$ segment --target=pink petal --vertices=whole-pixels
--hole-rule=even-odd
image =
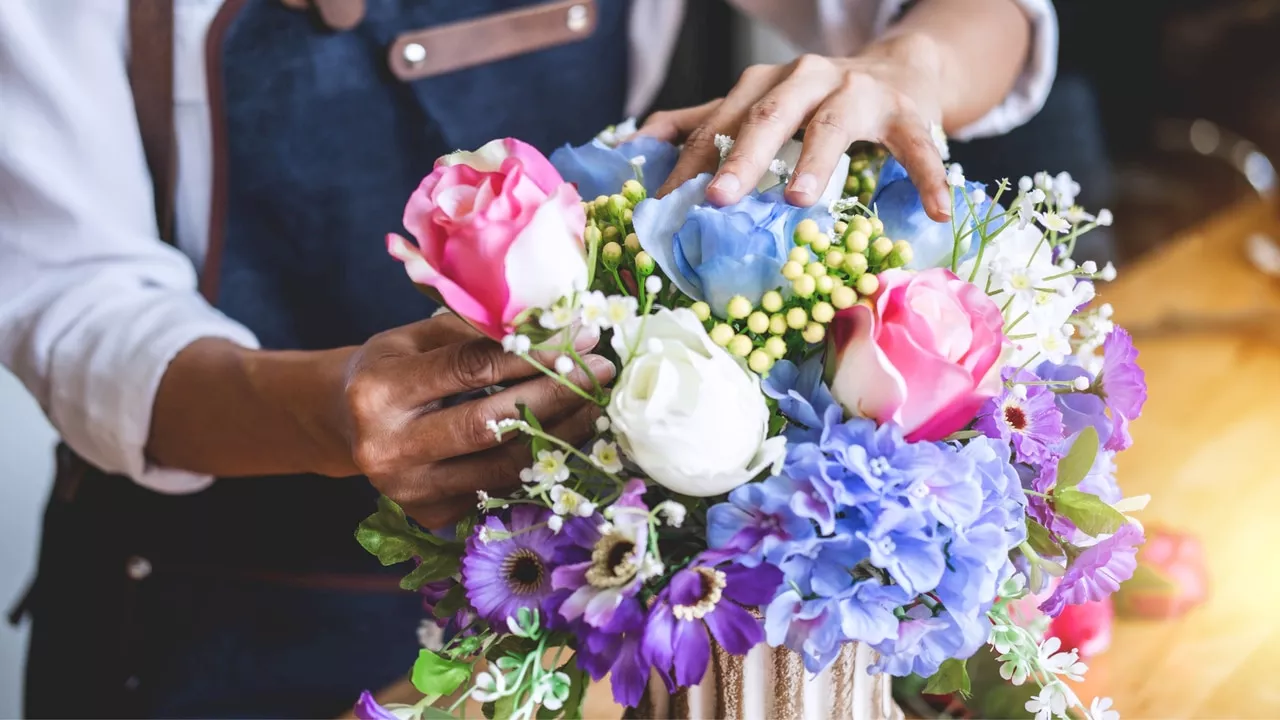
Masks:
[[[509,157],[502,163],[502,171],[509,174],[511,165],[518,165],[535,185],[548,195],[554,192],[564,181],[549,160],[535,148],[515,138],[506,138],[503,142]]]
[[[895,419],[907,395],[907,382],[877,345],[875,340],[876,322],[871,310],[864,306],[855,306],[837,313],[830,326],[836,345],[836,371],[831,383],[832,396],[850,413],[884,422]]]

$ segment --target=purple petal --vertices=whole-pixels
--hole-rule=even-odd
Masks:
[[[361,720],[397,720],[396,716],[377,703],[371,693],[367,690],[362,692],[359,699],[354,707],[354,715]]]
[[[673,641],[675,680],[680,686],[689,686],[698,684],[704,676],[710,661],[710,646],[706,630],[702,622],[677,621]]]
[[[704,617],[708,628],[719,644],[729,653],[737,655],[745,655],[757,644],[763,640],[763,630],[759,621],[743,608],[730,602],[722,602],[713,611]]]
[[[614,612],[622,602],[624,596],[615,588],[598,592],[586,605],[584,619],[590,624],[597,627],[603,627],[612,619]]]
[[[1068,604],[1080,604],[1104,599],[1119,589],[1120,584],[1132,576],[1137,567],[1136,555],[1138,547],[1145,541],[1142,528],[1132,523],[1125,523],[1116,533],[1083,551],[1071,564],[1059,585],[1045,602],[1040,605],[1041,610],[1052,617],[1057,617]]]
[[[613,666],[610,678],[614,698],[621,706],[634,707],[639,703],[643,696],[649,680],[649,665],[642,660],[639,640],[629,637],[624,643]]]
[[[704,594],[703,579],[700,573],[694,570],[688,568],[678,571],[672,578],[669,585],[669,595],[668,600],[671,605],[693,605],[699,602]]]
[[[723,591],[723,596],[742,605],[753,606],[766,605],[772,600],[783,580],[783,573],[773,565],[764,564],[750,569],[737,564],[730,564],[718,569],[726,575],[726,586]]]

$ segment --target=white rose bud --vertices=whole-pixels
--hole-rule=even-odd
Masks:
[[[616,328],[612,343],[623,365],[607,411],[615,437],[625,453],[654,481],[680,494],[702,497],[724,493],[755,478],[785,453],[784,438],[767,438],[769,412],[756,375],[712,341],[692,310],[662,308],[645,319],[635,318]]]

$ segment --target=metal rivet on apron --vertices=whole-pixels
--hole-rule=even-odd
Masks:
[[[567,25],[568,29],[574,32],[580,32],[586,29],[588,25],[588,8],[584,5],[580,4],[569,7],[567,18]]]
[[[132,691],[137,689],[140,684],[140,679],[136,676],[129,676],[125,681],[124,685],[127,690]]]
[[[419,43],[409,43],[403,47],[403,57],[405,61],[412,65],[417,65],[423,62],[426,58],[427,53],[425,47]]]
[[[152,566],[149,560],[145,558],[137,556],[133,556],[127,561],[126,570],[128,577],[134,580],[140,580],[144,579],[150,575],[152,571]]]

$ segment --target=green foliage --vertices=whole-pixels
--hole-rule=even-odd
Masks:
[[[428,649],[421,649],[412,670],[411,677],[412,683],[417,690],[425,695],[446,696],[456,691],[462,684],[470,679],[472,672],[472,666],[466,663],[445,658]]]
[[[966,698],[970,695],[971,685],[965,661],[953,658],[943,662],[936,673],[929,678],[923,692],[932,695],[948,695],[957,693]]]
[[[1028,543],[1034,551],[1044,557],[1054,558],[1062,556],[1063,550],[1047,529],[1029,517],[1026,520]]]
[[[1097,496],[1089,493],[1070,489],[1054,493],[1053,499],[1055,510],[1070,520],[1082,531],[1092,536],[1114,533],[1126,522],[1125,517]]]
[[[527,405],[521,404],[517,406],[523,420],[532,428],[541,432],[543,429],[538,419],[531,409]],[[550,442],[544,438],[533,435],[531,438],[531,450],[535,459],[539,453],[545,450],[550,450],[551,446]]]
[[[1095,428],[1088,425],[1079,435],[1069,451],[1059,462],[1057,472],[1057,478],[1055,487],[1057,492],[1073,489],[1084,479],[1094,463],[1099,447],[1099,438]]]
[[[446,578],[457,573],[463,546],[461,542],[449,541],[433,536],[410,523],[399,506],[385,496],[378,499],[378,510],[361,522],[355,533],[357,542],[386,566],[404,562],[416,557],[421,559],[421,564],[401,580],[401,587],[407,590],[417,590],[425,583]]]

